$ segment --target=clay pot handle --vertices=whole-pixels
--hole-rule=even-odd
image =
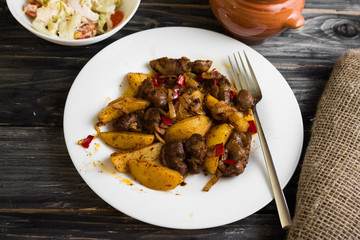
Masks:
[[[288,18],[283,25],[284,27],[291,28],[296,29],[294,28],[299,28],[303,26],[305,22],[305,20],[300,11],[294,10],[292,13]]]

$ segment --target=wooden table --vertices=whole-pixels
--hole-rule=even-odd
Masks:
[[[225,33],[213,15],[206,0],[143,0],[135,16],[122,30],[109,39],[94,45],[83,47],[67,47],[53,44],[36,37],[16,22],[8,10],[5,0],[0,0],[0,162],[0,239],[54,238],[69,239],[133,239],[137,238],[156,239],[285,239],[287,233],[281,229],[274,202],[245,219],[223,226],[210,229],[186,231],[168,229],[147,224],[127,216],[109,206],[86,185],[74,167],[66,149],[63,133],[63,112],[67,94],[76,76],[89,59],[110,43],[132,33],[151,28],[169,26],[185,26],[202,28]],[[295,30],[288,30],[260,45],[252,47],[270,61],[283,75],[293,90],[301,109],[305,130],[304,150],[309,140],[311,124],[318,101],[331,72],[335,61],[346,50],[360,46],[360,2],[356,0],[345,0],[340,3],[336,0],[307,0],[303,14],[307,22],[302,28]],[[298,177],[301,168],[301,163],[284,191],[293,216],[294,212]]]

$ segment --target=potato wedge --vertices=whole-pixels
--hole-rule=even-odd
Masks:
[[[211,95],[209,93],[205,98],[205,105],[210,109],[216,106],[216,104],[220,101]]]
[[[117,148],[125,150],[133,150],[141,148],[150,145],[154,140],[154,135],[146,134],[131,132],[123,132],[112,131],[108,132],[101,132],[100,135],[103,140],[109,145],[114,147]]]
[[[208,152],[205,158],[204,167],[205,171],[211,174],[215,174],[218,167],[219,160],[219,156],[211,156]]]
[[[205,158],[204,164],[204,168],[207,172],[211,174],[215,174],[218,167],[219,157],[220,156],[215,156],[215,151],[214,147],[218,144],[222,144],[221,143],[225,145],[231,134],[233,130],[233,127],[228,124],[224,123],[224,124],[217,125],[211,128],[209,131],[206,135],[206,141],[208,150],[206,155]]]
[[[149,161],[143,161],[130,159],[128,162],[130,172],[136,180],[141,184],[151,189],[158,190],[170,190],[176,188],[179,184],[183,182],[183,176],[176,171],[168,168],[156,163]]]
[[[144,109],[151,104],[150,103],[150,102],[146,100],[132,97],[120,97],[112,102],[98,114],[98,119],[103,123],[107,123],[119,117],[125,113],[127,113],[135,111]]]
[[[210,128],[212,123],[211,119],[207,116],[199,115],[200,116],[196,116],[189,118],[188,118],[176,123],[168,128],[166,131],[165,136],[165,141],[181,140],[185,139],[190,138],[192,134],[197,133],[203,136],[205,135]]]
[[[225,144],[230,136],[233,130],[233,127],[230,125],[226,123],[224,123],[212,127],[206,135],[206,139],[207,147],[209,148],[213,147],[218,144],[222,143]]]
[[[146,78],[150,77],[150,74],[140,73],[136,73],[130,72],[127,74],[127,78],[130,86],[136,91],[138,88]]]
[[[128,161],[131,159],[139,160],[144,161],[153,161],[158,160],[160,155],[161,149],[163,145],[162,143],[155,143],[148,146],[139,149],[133,150],[128,150],[115,152],[111,154],[110,158],[113,163],[119,172],[129,172]]]
[[[254,117],[253,112],[250,108],[248,115],[244,116],[244,119],[247,121],[254,121]]]

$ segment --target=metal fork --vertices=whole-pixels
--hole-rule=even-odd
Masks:
[[[270,181],[276,204],[282,228],[288,228],[291,224],[291,218],[287,204],[282,190],[280,186],[270,151],[256,110],[256,104],[253,110],[254,116],[254,120],[258,130],[258,134],[262,150],[266,164]],[[246,68],[244,63],[243,58],[239,52],[233,56],[236,66],[236,70],[233,64],[230,56],[228,57],[230,65],[236,80],[235,85],[237,89],[247,89],[254,97],[257,102],[261,100],[262,96],[261,90],[250,63],[244,50],[244,54],[248,67],[248,71]],[[236,59],[239,59],[241,63],[241,67],[239,64],[239,61]]]

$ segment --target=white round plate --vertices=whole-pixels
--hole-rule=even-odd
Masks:
[[[263,91],[263,98],[258,105],[258,110],[282,188],[288,183],[299,161],[303,140],[303,127],[301,113],[295,97],[287,82],[271,63],[254,50],[238,41],[224,35],[206,30],[182,27],[165,27],[139,32],[120,39],[102,50],[87,63],[75,80],[68,95],[64,115],[64,131],[67,148],[76,168],[86,183],[105,201],[118,210],[136,219],[159,226],[181,229],[197,229],[214,227],[234,222],[250,215],[267,205],[273,198],[261,149],[257,136],[253,142],[249,162],[244,173],[236,177],[222,178],[207,192],[201,191],[211,177],[203,174],[193,175],[186,178],[187,186],[180,186],[170,191],[155,191],[138,184],[130,175],[118,172],[108,157],[117,149],[107,146],[100,138],[93,141],[89,150],[77,145],[77,141],[95,133],[94,125],[97,121],[97,114],[110,101],[121,96],[127,87],[126,74],[130,72],[150,72],[149,60],[161,57],[179,58],[186,55],[190,60],[205,59],[213,60],[213,67],[230,78],[231,74],[229,69],[228,58],[233,52],[245,50],[252,64]],[[126,179],[132,182],[132,186],[126,184]]]

